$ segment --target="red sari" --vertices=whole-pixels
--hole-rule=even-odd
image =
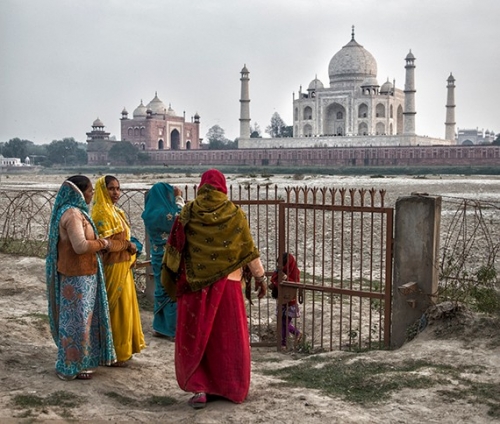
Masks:
[[[224,278],[198,291],[186,293],[178,297],[177,324],[175,354],[176,378],[181,389],[191,392],[202,392],[223,397],[240,404],[246,399],[250,384],[250,345],[246,314],[240,281],[236,281]]]
[[[196,199],[185,206],[175,221],[165,249],[162,272],[162,283],[172,299],[177,299],[177,324],[175,340],[175,363],[177,380],[181,389],[191,392],[220,396],[237,403],[243,402],[248,394],[250,382],[250,342],[241,282],[226,278],[260,256],[251,236],[246,217],[241,209],[228,200],[224,176],[217,169],[204,172]]]

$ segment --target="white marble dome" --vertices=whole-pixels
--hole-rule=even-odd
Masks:
[[[363,48],[363,46],[356,42],[353,33],[351,41],[347,44],[338,52],[333,56],[329,64],[329,70],[330,84],[348,79],[358,79],[364,80],[369,77],[377,77],[377,64],[375,59],[370,52]]]

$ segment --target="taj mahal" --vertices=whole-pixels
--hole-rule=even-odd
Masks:
[[[278,166],[313,165],[329,167],[355,166],[470,165],[474,163],[497,166],[500,160],[500,147],[490,144],[495,138],[495,132],[481,133],[477,130],[457,129],[455,119],[455,79],[450,72],[443,90],[444,139],[424,136],[416,134],[416,111],[415,100],[417,91],[416,58],[411,49],[404,57],[405,80],[403,88],[396,87],[396,82],[388,79],[380,85],[377,76],[377,60],[356,40],[353,26],[350,40],[331,59],[328,66],[329,86],[315,76],[304,91],[301,85],[297,93],[293,93],[293,137],[275,138],[250,138],[250,73],[245,64],[240,72],[241,87],[238,150],[208,150],[200,141],[200,117],[197,112],[190,119],[177,115],[171,107],[164,104],[156,95],[146,106],[141,101],[130,118],[125,107],[121,115],[121,141],[111,140],[99,118],[92,125],[92,131],[87,134],[89,164],[108,164],[108,153],[112,146],[123,141],[129,141],[146,155],[150,165],[239,165]]]
[[[350,41],[333,56],[328,65],[329,87],[316,77],[310,83],[305,91],[300,88],[297,96],[293,95],[293,138],[267,139],[250,139],[249,72],[245,65],[241,72],[240,129],[239,148],[363,146],[434,145],[432,144],[447,145],[455,144],[455,108],[454,99],[455,79],[451,73],[447,80],[447,95],[445,133],[445,139],[440,139],[418,136],[415,131],[416,110],[415,105],[416,88],[415,65],[416,58],[411,51],[405,57],[405,89],[396,88],[395,81],[385,81],[381,86],[377,79],[377,63],[372,54],[356,41],[353,27]]]

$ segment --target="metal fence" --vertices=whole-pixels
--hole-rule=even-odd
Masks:
[[[393,211],[384,205],[385,191],[307,187],[279,187],[275,185],[248,185],[229,186],[228,196],[245,211],[255,241],[268,276],[277,268],[276,260],[284,250],[295,255],[302,274],[299,287],[284,281],[283,286],[302,291],[301,316],[293,321],[306,337],[297,345],[289,334],[287,348],[309,351],[381,348],[388,345],[390,334]],[[465,280],[473,284],[482,277],[481,269],[498,270],[500,216],[498,204],[473,200],[443,197],[441,232],[440,288],[461,285]],[[48,238],[48,227],[56,190],[2,189],[0,193],[0,252],[45,257]],[[281,337],[280,322],[281,314],[277,314],[276,301],[270,296],[258,301],[253,292],[252,304],[248,302],[247,308],[252,346],[279,346]],[[148,260],[148,245],[141,215],[147,189],[124,189],[119,203],[132,223],[132,234],[145,244],[146,250],[141,259]],[[136,270],[138,292],[145,291],[151,276],[149,267]],[[197,188],[194,184],[182,187],[186,200],[194,199]],[[285,302],[282,296],[277,303]]]

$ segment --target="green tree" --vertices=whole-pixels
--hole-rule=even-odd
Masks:
[[[32,141],[19,139],[20,138],[14,138],[5,143],[2,146],[1,153],[4,157],[13,158],[20,158],[23,163],[29,153],[29,149],[35,144]]]
[[[62,140],[53,140],[47,147],[47,162],[50,164],[58,164],[66,166],[83,165],[87,163],[86,146],[85,144],[76,142],[74,138],[65,138]]]
[[[276,111],[272,116],[270,125],[266,128],[266,132],[273,138],[293,137],[293,126],[287,126],[279,114]]]
[[[500,133],[499,133],[496,138],[492,143],[494,145],[500,145]]]
[[[134,165],[139,159],[139,152],[138,148],[134,146],[131,142],[127,141],[120,141],[112,146],[108,153],[108,161],[113,164],[124,163],[128,165]],[[143,159],[142,154],[141,156],[141,162]]]
[[[218,125],[213,125],[208,131],[206,137],[209,143],[209,150],[218,150],[229,149],[234,148],[234,143],[225,137],[225,131]]]
[[[261,129],[258,123],[256,121],[253,126],[251,124],[250,129],[250,138],[262,138],[262,134]]]

